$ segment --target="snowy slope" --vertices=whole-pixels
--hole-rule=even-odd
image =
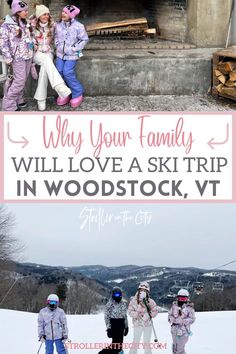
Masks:
[[[187,346],[187,354],[236,354],[235,333],[236,312],[230,311],[228,312],[215,312],[197,313],[197,321],[192,327],[193,336],[191,337]],[[3,354],[37,354],[39,346],[37,339],[37,314],[27,313],[8,310],[0,310],[0,338],[1,348],[0,352]],[[97,315],[83,315],[67,316],[70,334],[70,338],[74,344],[82,342],[93,343],[107,342],[104,323],[103,314]],[[164,344],[167,343],[167,349],[156,350],[152,353],[162,353],[171,354],[171,339],[169,326],[166,313],[161,313],[154,321],[159,341]],[[82,350],[74,349],[70,349],[69,354],[86,353],[98,353],[99,350],[93,349],[86,349]],[[129,318],[130,328],[130,332],[125,339],[126,342],[132,342],[132,326]],[[40,354],[45,352],[43,347]],[[138,353],[143,354],[142,349]],[[124,353],[128,353],[127,349]]]

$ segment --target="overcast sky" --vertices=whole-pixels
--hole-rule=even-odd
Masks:
[[[190,266],[206,268],[213,268],[236,259],[236,204],[191,204],[187,205],[175,204],[142,204],[137,205],[127,204],[116,205],[112,204],[90,204],[8,204],[7,209],[15,215],[16,225],[14,233],[26,246],[23,261],[52,265],[74,266],[78,265],[99,264],[110,266],[116,266],[128,264],[163,266]],[[236,270],[236,262],[224,269]],[[109,222],[103,225],[105,218]],[[126,220],[127,215],[132,219]]]

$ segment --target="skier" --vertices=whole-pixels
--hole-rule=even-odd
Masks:
[[[127,313],[127,302],[122,298],[123,294],[121,289],[117,287],[112,289],[111,298],[107,303],[105,307],[105,322],[107,330],[107,336],[112,339],[112,343],[109,348],[105,348],[98,354],[119,353],[123,353],[122,348],[123,341],[123,337],[127,335],[129,330],[128,326]]]
[[[189,294],[188,290],[184,289],[180,289],[177,295],[177,300],[173,302],[168,316],[168,320],[171,325],[171,332],[173,340],[172,351],[175,354],[186,354],[185,350],[185,346],[188,340],[190,335],[191,335],[190,326],[195,320],[195,314],[194,307],[193,303],[189,303]]]
[[[58,354],[67,354],[64,345],[64,341],[68,339],[68,334],[66,317],[64,312],[65,311],[58,307],[59,303],[59,297],[55,294],[50,294],[47,299],[47,306],[40,310],[38,317],[38,333],[40,342],[45,342],[46,346],[46,354],[53,354],[54,348],[54,343],[55,343]]]
[[[132,317],[134,330],[134,337],[133,341],[132,346],[129,353],[132,354],[136,354],[138,347],[137,347],[140,342],[141,335],[143,335],[144,346],[144,350],[145,354],[151,354],[152,352],[150,346],[150,342],[152,331],[152,323],[151,318],[154,318],[157,314],[158,311],[157,306],[154,300],[150,298],[149,294],[150,292],[150,285],[146,282],[141,282],[135,295],[131,300],[128,309],[128,314]]]

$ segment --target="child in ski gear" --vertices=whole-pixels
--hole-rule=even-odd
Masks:
[[[191,324],[195,322],[195,313],[193,304],[189,302],[189,292],[185,289],[180,289],[177,296],[177,300],[173,302],[172,306],[169,312],[168,320],[171,325],[171,332],[173,341],[172,350],[173,354],[186,354],[185,350],[185,346],[191,334],[190,328]]]
[[[33,29],[35,49],[36,51],[34,55],[33,60],[35,64],[40,65],[40,69],[37,88],[35,94],[34,98],[38,101],[38,108],[41,112],[46,109],[46,104],[48,81],[50,81],[51,86],[57,93],[61,98],[67,98],[71,94],[71,90],[66,86],[64,81],[59,73],[56,68],[53,62],[53,55],[54,50],[53,45],[54,36],[55,24],[50,14],[49,10],[46,6],[42,5],[37,5],[36,7],[35,16],[30,18]]]
[[[101,354],[115,353],[119,353],[122,351],[123,337],[127,335],[128,333],[127,306],[126,301],[122,298],[123,294],[121,289],[117,287],[112,289],[111,298],[107,303],[105,307],[105,322],[107,330],[107,336],[112,339],[112,343],[115,344],[110,346],[112,347],[106,348],[99,352]]]
[[[50,294],[47,299],[47,306],[40,310],[38,317],[38,330],[39,340],[43,342],[45,341],[46,347],[46,354],[53,354],[54,344],[55,342],[56,348],[58,353],[62,354],[66,354],[66,352],[63,341],[68,339],[68,334],[66,317],[64,311],[59,307],[59,297],[55,294]]]
[[[150,298],[149,293],[150,295],[150,285],[146,282],[141,282],[135,295],[131,300],[128,307],[128,314],[132,317],[134,330],[134,335],[132,348],[130,350],[129,354],[137,354],[137,347],[140,342],[141,337],[143,334],[143,341],[145,348],[145,354],[151,354],[152,352],[149,344],[151,339],[152,329],[152,323],[151,319],[157,316],[158,311],[157,306],[154,300]]]
[[[3,100],[2,109],[6,111],[17,111],[26,106],[26,103],[23,96],[25,84],[30,71],[33,54],[33,44],[32,29],[30,25],[27,21],[28,11],[28,6],[24,1],[14,0],[7,0],[8,3],[11,9],[12,16],[6,15],[5,21],[1,27],[0,40],[0,48],[4,59],[7,65],[11,66],[13,77],[9,86],[5,87]]]
[[[84,26],[79,22],[74,17],[80,13],[80,9],[73,5],[69,5],[63,8],[60,22],[56,24],[55,35],[55,42],[57,59],[56,60],[56,66],[59,72],[72,92],[72,98],[57,98],[57,105],[64,105],[70,102],[71,107],[74,108],[78,107],[82,103],[84,90],[82,85],[77,78],[76,73],[76,65],[78,60],[81,55],[81,51],[84,47],[88,41],[88,36]]]

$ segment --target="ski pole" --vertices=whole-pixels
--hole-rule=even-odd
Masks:
[[[43,343],[42,341],[37,352],[37,354],[39,354]]]
[[[158,343],[157,335],[155,329],[152,318],[150,317],[151,322],[154,335],[154,342]]]
[[[69,354],[68,348],[67,347],[66,342],[71,343],[71,341],[72,340],[68,339],[64,342],[63,343],[66,354]]]
[[[149,308],[147,303],[145,299],[143,301],[145,305],[150,318],[151,323],[153,331],[154,337],[154,342],[158,343],[157,335],[155,330],[152,317],[151,318],[150,308]]]

